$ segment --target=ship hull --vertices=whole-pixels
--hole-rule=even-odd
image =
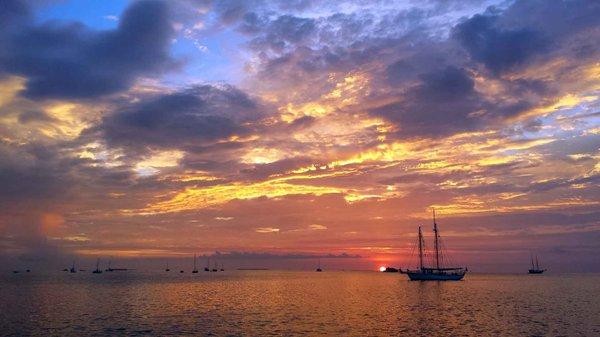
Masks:
[[[540,270],[530,269],[529,272],[529,274],[541,274],[546,270]]]
[[[458,281],[464,279],[464,273],[458,274],[445,274],[431,273],[413,272],[409,271],[406,273],[411,281]]]

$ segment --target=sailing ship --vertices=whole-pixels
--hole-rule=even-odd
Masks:
[[[167,260],[166,265],[165,271],[168,272],[170,271],[169,265]]]
[[[435,265],[432,267],[425,266],[424,259],[424,241],[422,231],[420,225],[418,231],[419,266],[419,268],[412,270],[408,269],[404,271],[400,269],[401,273],[407,274],[410,280],[427,281],[457,281],[463,279],[467,271],[468,271],[466,267],[444,267],[442,264],[442,258],[439,257],[444,255],[441,248],[439,232],[435,216],[435,210],[433,210],[434,251],[434,261]]]
[[[69,273],[75,273],[77,272],[75,268],[75,261],[73,261],[72,266],[69,271],[71,272]]]
[[[221,265],[220,271],[225,271],[224,266],[224,265],[222,262]]]
[[[218,270],[217,266],[217,262],[215,260],[214,265],[214,266],[212,270],[210,271],[213,272],[217,272]]]
[[[204,269],[205,272],[210,272],[210,267],[209,269],[210,263],[210,258],[207,258],[207,263],[205,268]]]
[[[316,270],[316,272],[322,272],[320,261],[320,259],[318,259],[318,266]]]
[[[107,267],[108,268],[104,270],[108,272],[113,272],[114,270],[111,266],[111,260],[109,259]]]
[[[102,272],[102,271],[99,267],[99,259],[98,257],[96,265],[96,269],[93,271],[92,272],[92,273],[97,274],[103,273]]]
[[[534,260],[532,256],[531,261],[531,269],[529,269],[529,274],[541,274],[547,270],[545,269],[540,269],[537,255],[536,255],[535,259],[535,263],[534,265]]]
[[[198,273],[198,270],[196,264],[196,254],[194,254],[193,267],[192,273]]]

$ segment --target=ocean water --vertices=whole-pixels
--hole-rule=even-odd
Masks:
[[[179,273],[127,271],[95,275],[89,272],[44,274],[4,274],[0,276],[0,335],[5,336],[600,336],[600,274],[542,275],[485,275],[469,274],[461,282],[409,282],[404,275],[372,272],[356,272],[228,271],[216,273]]]

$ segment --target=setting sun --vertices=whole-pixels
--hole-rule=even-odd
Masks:
[[[379,269],[380,272],[384,272],[386,269],[386,267],[384,266],[380,266]]]

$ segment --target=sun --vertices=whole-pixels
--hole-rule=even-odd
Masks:
[[[384,272],[386,269],[386,267],[384,266],[380,266],[379,269],[380,272]]]

